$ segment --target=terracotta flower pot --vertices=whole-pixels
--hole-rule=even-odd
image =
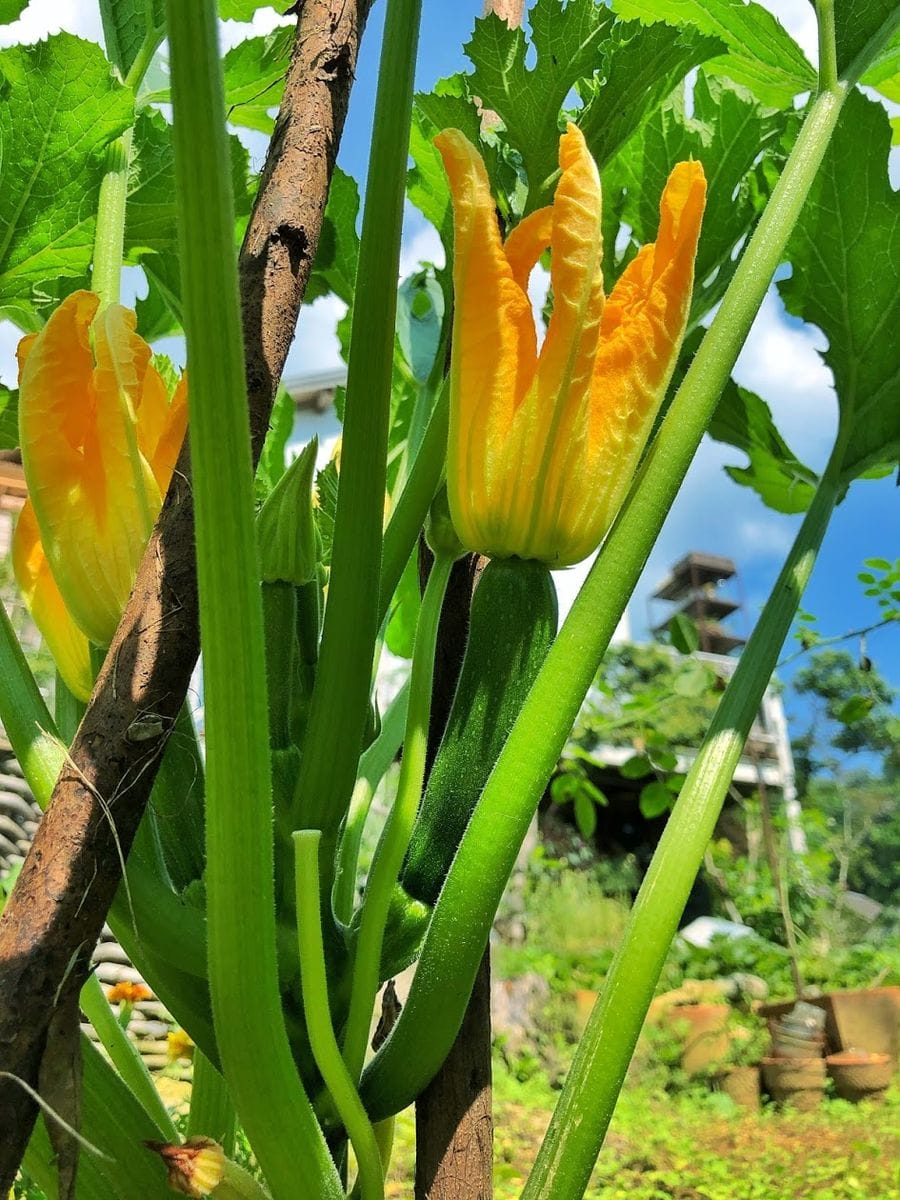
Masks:
[[[726,1057],[729,1048],[728,1025],[730,1010],[728,1004],[697,1004],[674,1008],[670,1013],[673,1022],[685,1022],[688,1026],[684,1041],[681,1060],[682,1069],[689,1075],[697,1074]]]
[[[893,1063],[890,1056],[884,1053],[869,1053],[862,1051],[847,1050],[831,1056],[826,1060],[828,1071],[838,1096],[849,1101],[857,1102],[864,1099],[880,1100],[890,1083],[893,1070]]]
[[[821,1058],[786,1058],[772,1057],[762,1059],[762,1075],[768,1094],[777,1102],[789,1105],[800,1111],[811,1111],[819,1105],[823,1096],[826,1080],[825,1060]]]
[[[900,987],[882,987],[831,993],[829,998],[837,1034],[837,1042],[842,1050],[859,1049],[897,1057],[900,1052]]]
[[[735,1104],[741,1107],[754,1110],[758,1109],[760,1104],[760,1071],[758,1066],[733,1067],[713,1078],[714,1089],[729,1096]]]

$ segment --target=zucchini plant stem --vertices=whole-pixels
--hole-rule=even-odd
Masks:
[[[100,186],[91,278],[92,288],[100,297],[102,305],[118,303],[120,296],[120,282],[123,257],[125,219],[129,166],[133,140],[133,126],[108,146],[105,173]]]
[[[416,633],[410,680],[406,727],[397,793],[376,850],[366,887],[354,960],[351,998],[344,1043],[344,1057],[352,1078],[358,1080],[362,1070],[375,998],[377,993],[383,940],[392,895],[398,879],[420,802],[425,774],[435,652],[442,604],[454,559],[451,555],[438,555],[434,561],[423,596]]]
[[[361,1200],[384,1200],[384,1178],[378,1141],[343,1058],[334,1031],[330,1010],[321,922],[322,905],[320,895],[318,858],[321,839],[320,831],[294,832],[296,905],[303,1006],[313,1056],[339,1116],[345,1126],[357,1160]]]
[[[91,973],[83,986],[80,995],[80,1006],[93,1027],[113,1064],[135,1097],[169,1139],[177,1140],[177,1131],[169,1113],[137,1048],[114,1014],[96,975]]]
[[[190,421],[200,612],[205,671],[208,969],[219,1059],[237,1111],[275,1200],[291,1200],[299,1194],[341,1200],[341,1182],[293,1060],[281,1006],[276,953],[271,776],[264,643],[236,256],[228,142],[215,0],[166,0],[174,121],[175,173],[184,319],[191,376]]]
[[[382,556],[382,529],[399,255],[414,74],[422,0],[388,0],[376,99],[350,347],[339,488],[328,594],[318,665],[302,759],[291,815],[291,827],[323,830],[323,897],[331,894],[337,832],[350,800],[368,713],[372,665],[379,626],[379,584]]]
[[[629,1063],[666,956],[752,724],[810,576],[840,490],[840,451],[836,451],[817,491],[792,548],[726,690],[668,821],[640,890],[623,939],[591,1015],[523,1195],[523,1200],[581,1200],[610,1122]]]
[[[437,1070],[456,1036],[495,912],[527,828],[626,603],[633,590],[702,437],[784,251],[835,128],[848,87],[846,81],[816,96],[767,206],[754,231],[716,315],[675,396],[658,435],[528,697],[472,817],[432,916],[407,1002],[390,1038],[370,1065],[362,1085],[362,1096],[374,1120],[395,1113],[412,1100]],[[881,32],[888,37],[897,21],[891,17]],[[866,52],[875,53],[882,41],[873,37]],[[862,56],[853,65],[857,71],[865,68]]]

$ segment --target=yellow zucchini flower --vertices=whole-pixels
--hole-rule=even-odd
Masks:
[[[186,379],[182,377],[170,402],[166,384],[151,362],[151,348],[135,333],[136,314],[116,304],[100,310],[100,299],[92,293],[81,290],[64,299],[40,333],[23,338],[18,347],[20,443],[30,503],[19,517],[15,538],[14,563],[19,586],[72,691],[84,697],[83,660],[86,652],[65,624],[64,609],[84,638],[103,646],[112,639],[175,464],[187,423]]]
[[[560,177],[553,204],[528,216],[502,242],[487,173],[478,151],[459,130],[446,129],[434,139],[445,164],[453,199],[455,304],[451,374],[448,491],[452,517],[465,547],[492,556],[534,559],[559,568],[579,562],[597,547],[622,504],[674,369],[690,309],[695,255],[707,191],[702,166],[694,161],[676,165],[661,197],[658,241],[643,247],[605,300],[602,276],[601,198],[599,175],[579,129],[571,122],[560,140]],[[540,353],[527,285],[531,271],[548,247],[551,252],[552,315]]]

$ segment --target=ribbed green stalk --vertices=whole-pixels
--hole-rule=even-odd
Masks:
[[[626,502],[549,654],[491,776],[461,844],[432,917],[409,998],[392,1036],[368,1070],[362,1094],[374,1118],[394,1113],[411,1101],[437,1070],[456,1036],[496,909],[526,830],[626,603],[635,586],[765,294],[822,159],[839,114],[845,91],[821,94],[813,104],[780,179],[750,241],[712,325],[686,375]]]
[[[332,901],[335,917],[345,925],[350,925],[356,898],[356,882],[359,852],[366,820],[376,788],[397,754],[403,741],[409,693],[408,683],[395,698],[384,715],[379,735],[360,758],[357,779],[340,841]]]
[[[382,526],[399,255],[414,73],[422,0],[388,0],[374,117],[350,347],[341,459],[341,473],[328,595],[318,667],[292,818],[293,828],[323,829],[323,892],[330,895],[336,834],[349,803],[368,713],[372,663],[379,624],[379,584],[382,554]]]
[[[201,626],[205,673],[205,721],[207,756],[207,900],[209,979],[221,1065],[242,1124],[276,1200],[291,1200],[300,1194],[338,1200],[341,1183],[293,1061],[281,1009],[275,947],[272,806],[264,649],[242,340],[224,97],[215,0],[167,0],[181,276],[191,386],[190,422]]]
[[[208,1136],[218,1142],[229,1157],[233,1154],[236,1128],[236,1115],[224,1078],[205,1055],[198,1049],[194,1053],[190,1108],[187,1131],[188,1136]]]
[[[736,668],[668,821],[640,890],[623,939],[591,1015],[523,1195],[523,1200],[581,1200],[611,1119],[631,1057],[684,906],[703,859],[746,740],[810,576],[840,490],[838,457],[824,476],[791,551]]]
[[[815,0],[818,20],[819,78],[819,90],[833,89],[838,81],[835,33],[834,0]]]
[[[385,530],[381,573],[379,618],[383,621],[389,609],[390,603],[422,528],[430,506],[440,486],[445,469],[449,415],[449,387],[445,385],[439,393],[419,449],[402,492]]]
[[[133,127],[129,129],[111,144],[107,151],[105,173],[100,186],[91,278],[92,289],[100,296],[104,305],[119,302],[129,165],[133,139]]]
[[[100,983],[96,976],[92,973],[82,988],[80,995],[80,1005],[120,1075],[138,1101],[159,1126],[166,1138],[175,1139],[177,1134],[174,1124],[136,1047],[118,1021],[103,993]]]
[[[337,1112],[346,1129],[357,1159],[362,1200],[384,1200],[384,1179],[378,1142],[342,1056],[335,1034],[330,1011],[322,930],[318,859],[321,836],[319,831],[294,832],[296,903],[299,951],[302,983],[302,996],[307,1028],[314,1059]]]
[[[378,983],[384,935],[391,901],[399,876],[420,802],[425,773],[435,654],[442,604],[454,559],[451,555],[435,557],[422,600],[416,633],[410,680],[406,727],[397,793],[375,853],[366,887],[354,960],[351,1000],[344,1042],[344,1056],[352,1078],[358,1080],[362,1071]]]

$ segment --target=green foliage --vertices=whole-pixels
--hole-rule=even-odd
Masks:
[[[16,448],[19,442],[18,425],[18,392],[0,385],[0,450],[10,450]]]
[[[898,718],[892,713],[892,704],[898,693],[869,662],[860,663],[846,650],[825,649],[815,653],[808,664],[797,671],[792,685],[797,694],[810,696],[817,704],[817,710],[805,737],[813,734],[812,743],[805,746],[810,760],[804,771],[806,779],[829,766],[829,760],[821,755],[831,749],[846,754],[868,752],[884,756],[892,751],[898,739]]]
[[[285,472],[286,464],[286,448],[293,429],[294,419],[294,400],[284,387],[280,386],[276,394],[269,423],[269,427],[257,469],[255,479],[256,498],[258,502],[266,499]]]
[[[858,574],[857,578],[865,585],[864,595],[875,598],[884,620],[895,620],[900,618],[900,558],[892,563],[885,559],[874,558],[865,560],[866,571]]]
[[[704,734],[716,705],[717,676],[711,668],[696,660],[683,658],[656,644],[635,645],[625,644],[610,648],[596,686],[581,712],[574,736],[577,744],[585,748],[597,743],[616,745],[643,744],[649,759],[640,759],[636,779],[650,772],[650,760],[668,762],[664,755],[673,748],[695,748]]]
[[[755,394],[729,380],[709,429],[710,436],[745,452],[750,462],[746,467],[726,466],[726,472],[735,482],[754,489],[768,507],[783,513],[805,512],[811,502],[818,479],[815,473],[799,460],[784,440],[773,421],[769,405]]]
[[[143,265],[165,304],[180,319],[180,283],[177,253],[177,234],[175,214],[175,179],[171,127],[162,116],[151,109],[143,109],[135,121],[134,148],[129,176],[125,234],[125,248],[128,261]],[[245,216],[249,210],[248,171],[248,153],[233,135],[229,140],[232,192],[236,215]]]
[[[228,123],[270,134],[275,125],[269,110],[279,107],[295,32],[289,25],[275,30],[263,37],[251,38],[240,43],[226,54],[223,63],[225,82],[227,117]]]
[[[92,253],[96,211],[106,146],[126,129],[134,116],[132,94],[115,80],[100,47],[63,32],[30,47],[14,46],[0,52],[0,143],[3,165],[3,186],[0,190],[0,312],[14,299],[29,305],[39,299],[40,284],[62,278],[82,280],[86,276]]]
[[[762,151],[763,163],[782,154],[780,142],[791,124],[784,114],[762,108],[745,89],[700,71],[694,90],[694,112],[689,118],[685,113],[683,88],[677,89],[666,103],[642,123],[638,132],[603,173],[604,194],[613,205],[604,223],[605,246],[614,246],[620,221],[632,230],[628,245],[616,261],[608,252],[604,266],[608,288],[640,246],[655,239],[659,221],[659,200],[669,174],[677,162],[693,158],[703,163],[708,183],[707,205],[695,268],[695,285],[691,321],[693,325],[719,301],[737,265],[737,250],[753,226],[769,189],[769,180],[758,159]]]
[[[843,424],[849,435],[843,458],[843,475],[847,483],[872,467],[894,462],[900,452],[900,406],[892,402],[900,369],[900,341],[891,334],[900,321],[900,196],[891,188],[886,167],[891,133],[883,106],[854,92],[848,97],[837,129],[788,248],[794,273],[778,285],[789,312],[821,327],[829,342],[823,358],[833,372]]]
[[[638,18],[648,23],[662,21],[678,26],[688,25],[719,38],[727,45],[729,53],[713,64],[715,70],[748,87],[765,103],[778,107],[788,107],[796,94],[811,90],[815,85],[815,73],[800,49],[772,14],[760,4],[739,0],[615,0],[614,7],[618,14],[627,18]]]
[[[878,30],[896,11],[894,0],[839,0],[834,6],[834,20],[838,70],[839,75],[848,67]],[[889,51],[892,58],[896,56],[899,48],[896,37]],[[883,71],[884,51],[879,61]]]
[[[677,29],[663,23],[645,26],[637,22],[618,22],[611,28],[605,47],[607,65],[602,76],[595,75],[579,82],[579,94],[584,106],[577,120],[601,171],[615,156],[640,126],[644,118],[655,111],[692,69],[722,51],[723,43],[716,38],[706,36],[691,28]]]
[[[125,77],[134,63],[145,39],[153,37],[156,31],[161,31],[164,25],[164,0],[99,0],[99,4],[107,53],[110,60]]]
[[[533,68],[526,67],[527,41],[523,29],[511,30],[505,21],[493,13],[476,23],[475,33],[464,49],[475,69],[467,81],[471,94],[479,97],[485,107],[494,110],[503,120],[509,142],[520,153],[529,185],[536,195],[543,194],[558,167],[559,111],[573,85],[584,76],[591,76],[601,61],[601,43],[614,20],[609,9],[590,0],[574,0],[561,10],[558,0],[538,0],[529,13],[535,60]]]
[[[28,4],[29,0],[0,0],[0,24],[7,24],[16,21]]]
[[[252,20],[256,11],[263,8],[272,8],[281,13],[292,7],[288,0],[219,0],[218,4],[219,14],[223,20],[229,19],[244,22],[248,22]]]
[[[815,779],[810,786],[807,803],[821,816],[822,823],[816,836],[835,847],[836,852],[846,856],[847,886],[887,906],[896,906],[900,890],[900,783],[896,780],[879,780],[864,772],[856,772],[838,781],[831,779]]]

